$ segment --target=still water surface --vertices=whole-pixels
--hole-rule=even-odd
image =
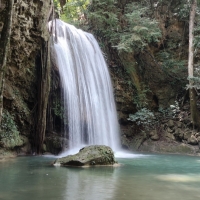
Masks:
[[[0,200],[162,200],[195,200],[200,199],[200,157],[195,157],[172,155],[138,155],[132,158],[116,158],[123,165],[119,167],[106,167],[84,168],[73,168],[55,167],[50,164],[56,158],[48,157],[21,157],[4,162],[0,162]]]

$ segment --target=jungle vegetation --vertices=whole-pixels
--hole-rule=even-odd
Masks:
[[[197,108],[197,104],[199,85],[200,81],[199,76],[199,59],[200,33],[200,27],[198,23],[199,19],[199,1],[195,0],[177,0],[173,1],[163,0],[154,0],[140,1],[136,0],[132,1],[128,0],[68,0],[64,5],[61,0],[54,0],[55,7],[60,16],[61,19],[69,23],[71,23],[85,30],[93,33],[99,41],[102,48],[104,49],[108,46],[116,50],[118,54],[129,53],[133,53],[136,55],[145,51],[150,53],[150,49],[154,46],[160,46],[159,52],[153,55],[153,59],[159,64],[166,73],[177,78],[178,71],[187,67],[188,69],[188,84],[183,83],[183,88],[189,91],[190,97],[190,101],[191,121],[195,126],[200,127],[200,115]],[[183,33],[181,42],[177,44],[172,42],[165,47],[164,34],[161,24],[165,21],[164,27],[168,25],[167,24],[172,17],[184,24],[185,29]],[[187,56],[184,52],[184,48],[189,45]],[[138,110],[146,108],[144,104],[141,104],[138,108]],[[180,52],[174,54],[174,50],[180,49]],[[143,90],[137,86],[138,91]],[[144,99],[144,96],[138,100]]]

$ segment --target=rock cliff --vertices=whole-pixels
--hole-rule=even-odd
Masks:
[[[38,67],[36,63],[36,58],[43,42],[48,40],[49,35],[47,29],[48,17],[51,5],[51,0],[35,0],[31,1],[27,0],[14,0],[13,9],[10,44],[7,60],[7,68],[5,72],[5,82],[3,96],[3,108],[4,106],[1,131],[0,136],[0,156],[5,154],[5,148],[7,151],[17,149],[18,152],[31,153],[31,147],[30,142],[35,132],[36,120],[37,119],[36,112],[38,102],[37,77]],[[6,24],[6,13],[8,5],[7,0],[0,0],[0,34],[3,34],[4,25]]]

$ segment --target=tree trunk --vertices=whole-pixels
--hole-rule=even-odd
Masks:
[[[63,13],[63,8],[66,3],[66,0],[59,0],[62,11]]]
[[[45,137],[46,127],[46,119],[47,107],[50,89],[51,68],[50,67],[50,41],[47,41],[46,43],[45,41],[40,54],[40,59],[41,59],[38,64],[39,64],[39,75],[38,98],[38,109],[37,113],[38,113],[37,119],[36,136],[35,138],[36,150],[38,154],[41,154],[43,150],[43,145]]]
[[[4,24],[3,29],[1,33],[0,47],[0,124],[2,119],[3,105],[3,97],[4,85],[6,68],[8,52],[9,52],[10,42],[11,31],[12,25],[13,6],[13,0],[8,0],[6,6],[5,11],[7,14],[5,18],[4,19]]]
[[[190,13],[189,26],[189,47],[188,64],[188,68],[189,84],[190,88],[189,86],[190,105],[191,116],[191,120],[194,126],[198,126],[196,127],[200,128],[200,114],[197,107],[197,96],[196,92],[194,88],[194,84],[192,78],[193,78],[193,74],[194,68],[193,70],[194,60],[194,43],[193,45],[194,37],[194,26],[195,14],[197,6],[197,0],[193,0],[191,7]]]

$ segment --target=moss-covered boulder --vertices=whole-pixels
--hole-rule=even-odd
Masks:
[[[15,147],[19,147],[24,145],[23,137],[19,135],[19,132],[13,132],[12,136],[11,137],[7,137],[1,138],[0,142],[0,146],[7,149],[14,149]]]
[[[91,145],[93,146],[88,146],[81,149],[80,150],[77,154],[73,155],[71,155],[55,160],[54,165],[69,166],[86,166],[105,165],[113,165],[116,163],[115,159],[114,154],[111,148],[107,146],[103,145]]]

